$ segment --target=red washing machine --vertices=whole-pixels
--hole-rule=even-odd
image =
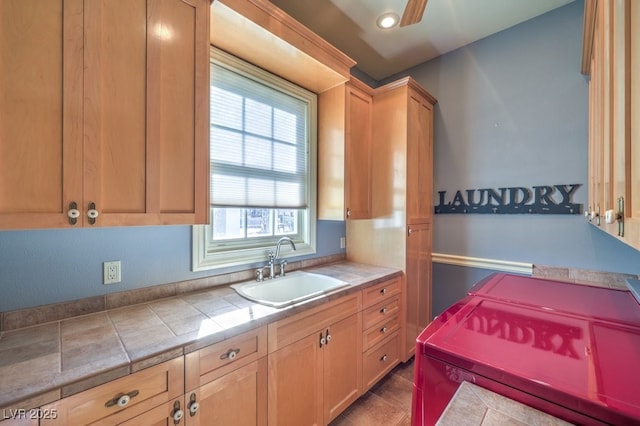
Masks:
[[[452,306],[434,320],[417,338],[413,392],[412,425],[432,425],[437,421],[461,382],[467,381],[567,421],[578,424],[640,425],[640,305],[629,291],[610,289],[507,274],[494,274],[476,284],[464,299]]]

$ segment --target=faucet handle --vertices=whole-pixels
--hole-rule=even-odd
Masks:
[[[260,268],[256,270],[256,280],[257,282],[261,282],[264,281],[263,272],[263,268]]]
[[[285,268],[287,264],[287,260],[286,259],[282,259],[280,263],[280,277],[284,277],[285,275]]]
[[[275,259],[275,255],[273,251],[274,250],[268,250],[267,255],[269,262],[269,263],[273,263]]]

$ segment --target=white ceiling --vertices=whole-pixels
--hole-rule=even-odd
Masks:
[[[407,0],[272,0],[270,1],[358,62],[359,69],[375,79],[379,80],[490,35],[567,4],[575,0],[429,0],[422,21],[415,25],[382,30],[376,26],[376,18],[384,12],[394,12],[401,16]]]

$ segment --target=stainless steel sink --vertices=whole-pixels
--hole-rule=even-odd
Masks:
[[[302,301],[321,296],[349,285],[348,283],[328,276],[300,271],[295,271],[285,276],[259,282],[255,281],[231,285],[232,288],[241,296],[258,303],[269,306],[279,308],[298,303]]]

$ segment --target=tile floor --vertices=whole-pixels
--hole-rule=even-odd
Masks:
[[[330,426],[409,426],[411,422],[411,404],[413,377],[413,357],[408,363],[399,365],[331,423]]]

